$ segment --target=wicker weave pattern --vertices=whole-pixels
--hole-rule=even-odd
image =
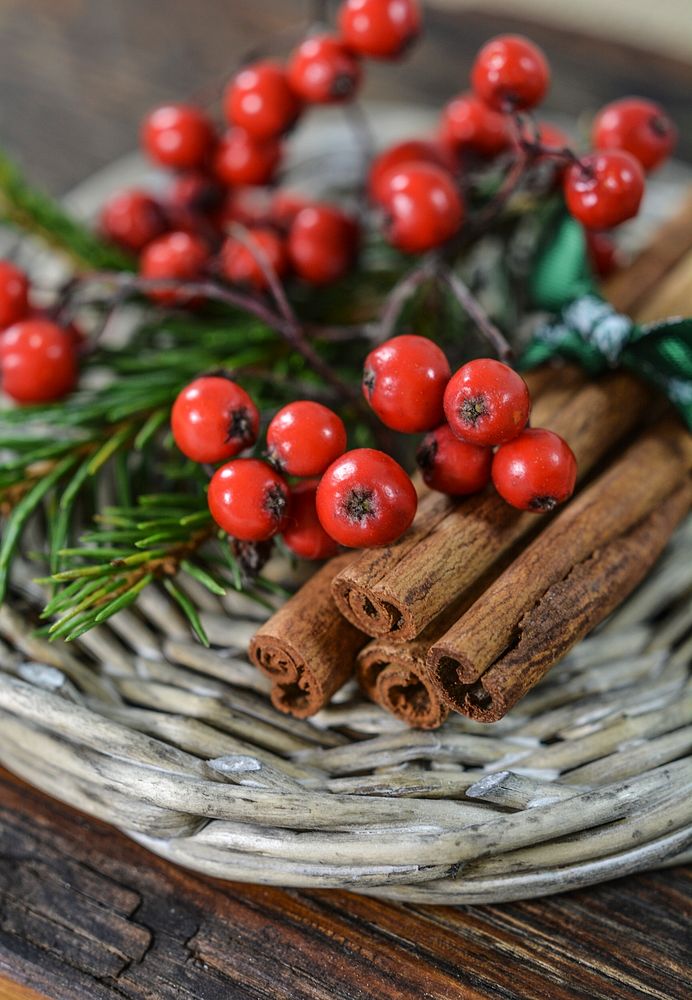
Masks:
[[[0,761],[32,784],[121,829],[153,851],[187,867],[228,879],[288,886],[343,887],[397,899],[434,903],[493,902],[542,895],[692,858],[692,686],[688,677],[692,651],[692,522],[690,518],[649,580],[596,635],[584,642],[502,722],[485,727],[455,715],[436,733],[411,732],[347,686],[329,708],[307,723],[280,715],[268,704],[265,682],[241,654],[257,623],[255,610],[236,594],[222,601],[195,590],[214,649],[198,647],[164,592],[145,591],[135,611],[125,611],[69,647],[32,638],[29,611],[41,598],[28,565],[19,566],[12,605],[0,608]]]

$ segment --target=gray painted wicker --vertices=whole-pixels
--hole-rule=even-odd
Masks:
[[[196,590],[213,649],[197,646],[164,591],[146,591],[133,611],[125,611],[69,647],[32,637],[31,610],[42,598],[28,564],[18,566],[12,602],[0,609],[0,762],[35,786],[119,828],[151,850],[182,865],[221,878],[286,886],[341,887],[390,898],[431,903],[495,902],[542,895],[692,858],[692,688],[689,675],[692,645],[692,518],[688,519],[651,577],[599,632],[579,645],[505,720],[487,727],[454,715],[438,732],[412,732],[347,686],[331,706],[309,721],[298,721],[274,711],[266,696],[266,684],[242,654],[259,612],[237,594],[221,600]]]

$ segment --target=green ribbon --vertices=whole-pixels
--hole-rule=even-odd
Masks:
[[[564,218],[557,226],[550,241],[538,256],[530,280],[530,291],[536,308],[558,312],[554,319],[539,326],[520,359],[520,368],[532,368],[557,356],[579,363],[589,374],[596,376],[612,368],[625,367],[660,388],[679,411],[688,427],[692,430],[692,318],[674,318],[642,325],[619,313],[599,295],[588,267],[582,227],[570,218]]]

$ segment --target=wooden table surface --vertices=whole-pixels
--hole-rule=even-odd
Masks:
[[[668,1000],[690,996],[689,926],[692,913],[692,877],[680,868],[638,876],[551,898],[492,907],[434,908],[391,905],[342,892],[277,890],[222,883],[185,872],[154,857],[119,834],[0,772],[0,1000],[131,998],[345,1000],[516,998],[657,998]],[[279,0],[144,3],[139,0],[0,0],[0,144],[20,160],[32,179],[58,194],[134,146],[139,116],[156,101],[217,93],[226,74],[252,44],[298,22],[308,4]],[[681,125],[680,156],[692,161],[692,66],[589,37],[481,13],[429,13],[427,40],[401,69],[369,65],[366,96],[438,104],[464,86],[473,52],[486,37],[501,30],[525,30],[547,49],[553,66],[554,84],[546,110],[575,114],[627,93],[644,93],[663,102]]]

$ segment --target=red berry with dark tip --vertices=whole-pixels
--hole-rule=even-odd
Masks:
[[[290,58],[287,70],[290,86],[298,97],[307,103],[326,104],[347,102],[353,98],[360,84],[361,70],[359,59],[344,43],[338,36],[323,34],[309,37],[297,48]]]
[[[329,558],[336,554],[339,547],[337,542],[329,536],[320,523],[316,508],[316,494],[319,480],[313,479],[298,484],[292,487],[286,520],[282,533],[283,541],[292,552],[302,558],[312,560],[321,560]]]
[[[143,122],[141,136],[144,149],[151,159],[158,164],[175,169],[191,169],[203,167],[208,160],[215,141],[215,133],[212,123],[202,111],[188,104],[171,104],[158,107],[148,115]]]
[[[365,360],[362,387],[364,396],[381,421],[391,429],[406,433],[426,431],[437,426],[443,420],[443,398],[451,373],[447,359],[440,347],[428,338],[416,335],[402,335],[390,339],[370,352]]]
[[[492,39],[481,48],[472,67],[471,80],[473,89],[480,99],[496,111],[520,111],[534,107],[541,102],[547,91],[550,81],[549,67],[542,50],[528,39],[519,35],[502,35]]]
[[[489,482],[493,457],[492,449],[472,444],[459,440],[445,423],[426,435],[419,447],[416,456],[418,464],[422,471],[425,483],[433,490],[454,496],[472,494],[483,490]]]
[[[395,59],[403,53],[419,35],[421,30],[421,14],[419,4],[414,0],[344,0],[339,11],[338,22],[341,33],[348,46],[359,55],[377,59]]]
[[[460,440],[485,447],[499,445],[516,437],[526,425],[530,414],[530,397],[527,385],[518,373],[508,366],[494,359],[482,358],[471,361],[464,365],[451,377],[444,394],[444,410],[447,421],[453,432]]]
[[[281,161],[282,152],[280,143],[276,138],[256,139],[243,129],[237,127],[230,130],[221,138],[214,156],[213,165],[215,174],[222,183],[229,185],[264,185],[271,181]]]
[[[323,528],[336,542],[349,547],[373,547],[392,543],[406,531],[413,520],[417,507],[417,496],[410,478],[395,460],[383,452],[367,448],[349,451],[334,462],[323,475],[317,491],[317,513]]]
[[[26,317],[29,310],[28,294],[29,288],[29,281],[24,271],[9,261],[1,260],[0,265],[0,331]]]
[[[473,93],[469,92],[460,95],[452,100],[443,108],[440,129],[440,142],[456,154],[470,150],[486,157],[493,157],[506,149],[511,143],[511,134],[507,117],[491,108]]]
[[[499,448],[493,460],[492,471],[493,484],[500,495],[512,506],[537,513],[547,512],[568,499],[573,493],[576,481],[577,465],[574,454],[563,438],[549,430],[531,428],[526,430],[515,439]]]
[[[601,150],[623,150],[634,156],[646,172],[652,171],[670,157],[676,145],[678,132],[675,125],[662,108],[652,101],[635,97],[629,97],[609,103],[596,116],[592,132],[592,141],[595,148]]]
[[[203,275],[209,256],[209,250],[204,240],[189,233],[177,231],[160,237],[145,248],[140,258],[140,274],[142,278],[160,282],[168,281],[182,283],[195,281]],[[151,298],[162,303],[172,303],[191,304],[191,298],[172,288],[162,288],[148,291]]]
[[[45,319],[33,318],[18,322],[8,328],[0,337],[0,369],[3,391],[17,402],[25,405],[46,403],[63,398],[74,388],[78,375],[77,353],[73,336],[61,327]]]
[[[285,71],[276,62],[264,60],[245,67],[230,82],[224,95],[224,112],[230,124],[242,127],[247,133],[260,140],[282,135],[292,127],[300,113],[300,103],[290,86]]]
[[[277,232],[267,226],[247,229],[243,239],[231,236],[223,244],[220,254],[221,271],[226,279],[234,284],[249,285],[259,290],[266,289],[270,284],[266,269],[280,278],[288,271],[288,258],[284,240]]]
[[[172,409],[171,424],[174,440],[185,456],[198,463],[216,463],[233,457],[256,442],[259,424],[259,411],[251,398],[244,389],[231,380],[222,376],[202,376],[189,384],[178,395]]]
[[[266,541],[282,530],[286,523],[289,489],[283,477],[265,462],[251,458],[240,458],[223,465],[216,471],[209,484],[208,502],[211,515],[218,525],[231,536],[241,541],[254,542]]]
[[[347,274],[354,262],[358,251],[359,231],[356,221],[337,207],[323,203],[314,203],[299,211],[291,224],[288,237],[288,253],[293,270],[302,279],[314,285],[324,285],[335,281]]]
[[[102,208],[100,220],[100,227],[105,236],[125,249],[136,253],[142,250],[146,245],[166,231],[167,226],[165,215],[160,205],[151,195],[139,190],[132,190],[119,193],[111,197]]]
[[[405,163],[384,177],[382,183],[386,191],[382,203],[386,216],[384,227],[386,237],[391,244],[404,252],[419,253],[444,243],[457,233],[463,220],[463,207],[461,199],[450,173],[431,163]]]
[[[588,229],[610,229],[637,215],[644,192],[645,182],[643,170],[638,160],[625,151],[612,150],[607,152],[596,152],[583,157],[568,168],[564,175],[563,188],[567,207],[571,214]]]
[[[291,476],[305,477],[321,475],[329,465],[345,451],[347,442],[346,428],[340,417],[329,408],[317,402],[305,400],[298,400],[283,407],[272,419],[267,430],[267,446],[270,459],[283,472]]]
[[[401,142],[387,148],[377,155],[372,161],[369,169],[368,180],[368,193],[371,200],[375,203],[382,203],[389,191],[388,180],[392,173],[393,169],[412,162],[419,162],[430,163],[445,169],[451,169],[454,161],[452,155],[447,155],[441,146],[431,141],[413,139]]]

